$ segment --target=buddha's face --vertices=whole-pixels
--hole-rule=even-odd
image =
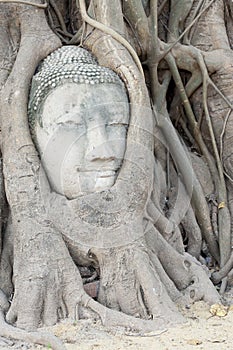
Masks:
[[[70,199],[85,194],[109,189],[115,182],[118,172],[123,160],[126,144],[126,136],[129,119],[129,107],[126,93],[120,85],[114,84],[77,84],[68,83],[56,88],[46,99],[43,107],[41,123],[36,122],[35,131],[36,140],[43,164],[50,182],[52,189]]]

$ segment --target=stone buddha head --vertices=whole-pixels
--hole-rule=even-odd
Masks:
[[[103,191],[112,187],[115,182],[124,157],[126,145],[127,128],[129,121],[129,103],[125,87],[122,81],[114,72],[107,68],[99,66],[92,54],[86,50],[75,46],[66,46],[55,51],[42,62],[33,78],[29,102],[29,123],[33,139],[36,145],[52,189],[56,192],[72,199],[84,194]]]

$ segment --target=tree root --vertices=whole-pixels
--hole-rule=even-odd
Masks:
[[[104,306],[90,298],[86,293],[82,297],[82,302],[85,307],[88,307],[99,315],[101,319],[103,325],[107,327],[123,327],[126,329],[133,331],[137,331],[141,334],[145,334],[149,332],[159,331],[158,330],[162,331],[166,330],[167,324],[162,319],[152,320],[145,320],[124,314],[118,311],[110,309]]]
[[[148,214],[150,217],[153,223],[158,230],[158,231],[162,233],[164,237],[177,251],[181,253],[184,252],[183,244],[181,234],[176,222],[170,220],[166,218],[162,211],[157,208],[153,203],[152,201],[149,201],[147,209]]]
[[[206,12],[215,1],[216,0],[212,0],[206,7],[202,9],[189,25],[186,28],[178,38],[171,44],[166,52],[160,57],[161,61],[172,49],[177,43],[181,41],[181,40],[185,35],[185,34],[189,32],[189,31],[197,21],[203,14],[205,12]]]
[[[186,232],[188,237],[187,252],[196,258],[199,259],[200,253],[201,253],[202,235],[200,228],[197,223],[194,212],[192,208],[193,207],[189,207],[187,212],[183,219],[182,219],[181,223]]]
[[[183,180],[188,194],[192,195],[192,205],[195,211],[198,223],[202,231],[203,236],[207,243],[211,253],[218,262],[220,260],[219,253],[219,248],[217,244],[216,239],[212,231],[209,210],[200,184],[194,172],[190,162],[184,149],[178,137],[167,113],[162,116],[160,112],[155,115],[156,121],[163,134],[167,141],[169,149],[173,158],[176,163],[179,170],[183,176]]]
[[[137,54],[133,48],[129,43],[127,40],[126,40],[118,33],[111,28],[106,26],[103,24],[89,17],[86,10],[85,1],[83,0],[76,0],[78,4],[79,1],[79,3],[82,17],[85,22],[107,34],[111,35],[111,36],[125,47],[129,52],[132,56],[138,68],[142,75],[143,76],[144,76],[144,72],[140,61]]]
[[[228,272],[229,273],[233,266],[233,251],[232,251],[230,256],[227,262],[226,263],[220,270],[213,273],[212,272],[211,279],[214,284],[218,284],[223,278],[227,276]]]
[[[0,0],[0,3],[10,3],[8,4],[13,3],[27,5],[33,6],[43,9],[47,8],[47,3],[43,4],[38,4],[30,1],[18,0]]]
[[[19,329],[8,324],[5,320],[4,314],[7,310],[9,306],[7,299],[3,292],[0,289],[0,336],[6,338],[19,340],[32,343],[37,344],[43,345],[48,347],[49,346],[54,350],[64,350],[66,349],[62,342],[55,336],[46,332],[38,332],[40,331],[31,332]]]
[[[211,304],[214,303],[219,302],[219,296],[200,263],[190,255],[186,253],[184,254],[180,254],[172,248],[158,232],[153,227],[147,231],[146,236],[147,245],[158,258],[165,271],[169,277],[174,283],[177,289],[183,294],[184,298],[187,298],[188,303],[193,303],[199,300],[203,300]],[[165,284],[166,290],[169,286]]]

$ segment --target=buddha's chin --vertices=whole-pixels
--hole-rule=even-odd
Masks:
[[[95,187],[93,192],[98,192],[110,189],[114,184],[116,179],[116,175],[115,174],[111,176],[97,178],[96,181]]]
[[[67,187],[63,189],[63,194],[69,199],[74,199],[88,194],[100,192],[108,190],[115,184],[116,178],[116,172],[114,175],[97,177],[92,181],[86,181],[80,184],[80,183],[76,186],[72,185],[70,189],[69,186],[64,186]]]

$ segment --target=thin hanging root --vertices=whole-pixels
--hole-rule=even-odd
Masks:
[[[230,255],[230,216],[229,211],[226,205],[227,201],[226,188],[222,166],[219,155],[214,135],[206,101],[207,97],[207,79],[208,73],[203,58],[198,51],[196,53],[196,57],[199,63],[203,76],[203,91],[204,105],[207,123],[208,123],[209,130],[212,140],[214,151],[215,163],[212,159],[197,126],[197,123],[182,81],[175,61],[171,54],[166,55],[166,60],[171,70],[182,100],[194,137],[207,161],[218,195],[218,201],[224,203],[224,205],[219,213],[219,237],[220,247],[221,267],[225,264]]]
[[[58,8],[54,0],[49,0],[49,2],[54,11],[56,15],[58,20],[61,27],[61,32],[59,33],[70,38],[73,38],[73,35],[67,31],[67,29],[61,13]],[[57,30],[58,32],[60,31],[58,30]]]
[[[164,52],[160,58],[161,61],[172,49],[184,36],[192,27],[196,22],[203,14],[216,0],[212,0],[195,18],[194,19],[183,32],[176,41],[175,40],[167,50],[168,51]]]
[[[229,109],[229,110],[226,117],[224,121],[223,127],[220,135],[220,157],[222,163],[223,160],[223,139],[225,132],[227,123],[229,119],[229,117],[231,113],[231,109]]]
[[[83,25],[78,29],[77,33],[75,33],[68,43],[70,45],[72,45],[77,44],[81,42],[82,45],[82,36],[84,31],[83,26]]]
[[[175,82],[179,92],[188,120],[193,135],[208,164],[214,183],[217,188],[218,182],[217,169],[213,160],[208,150],[200,132],[198,126],[196,119],[194,114],[188,97],[183,84],[181,77],[174,58],[171,54],[166,55],[166,60],[172,73]]]
[[[190,24],[192,21],[193,23],[193,19],[194,21],[199,11],[202,10],[205,3],[205,0],[199,0],[199,3],[198,3],[194,12],[191,18]],[[190,33],[186,32],[188,33],[185,33],[184,42],[186,39],[186,44],[190,44],[189,38],[188,38],[190,34]],[[191,27],[190,30],[191,33],[191,29],[194,30],[195,30],[194,24],[192,29]],[[194,23],[197,25],[197,22]]]
[[[220,135],[220,157],[222,163],[223,161],[223,139],[225,132],[227,123],[228,123],[229,118],[232,111],[232,110],[231,108],[227,114],[226,118],[225,118],[221,134]],[[233,183],[233,179],[224,169],[224,175],[229,179],[231,183]]]
[[[137,54],[133,48],[129,43],[127,40],[126,40],[118,33],[111,28],[104,25],[104,24],[97,21],[91,18],[87,13],[86,9],[85,0],[76,0],[77,6],[79,5],[83,21],[87,23],[93,27],[100,30],[105,33],[111,36],[117,41],[125,47],[129,52],[133,58],[137,66],[143,77],[144,77],[144,74],[142,66]]]
[[[164,0],[160,6],[158,8],[158,17],[160,15],[164,7],[168,1],[169,0]]]
[[[43,4],[38,4],[30,1],[18,0],[0,0],[0,3],[6,3],[10,4],[12,3],[23,4],[37,7],[43,9],[47,8],[47,3]]]
[[[207,79],[207,81],[216,91],[228,105],[230,109],[225,119],[223,126],[222,131],[220,135],[220,152],[219,150],[220,156],[220,160],[222,164],[222,158],[223,142],[223,138],[228,120],[232,110],[233,110],[233,106],[231,103],[224,94],[220,91],[216,85],[211,79],[208,74]],[[233,182],[233,180],[226,171],[223,170],[224,175],[232,182]]]
[[[161,130],[168,143],[170,150],[172,156],[176,163],[179,170],[183,176],[184,182],[186,188],[188,193],[193,192],[191,193],[192,199],[192,203],[195,209],[195,213],[198,219],[198,222],[201,228],[204,237],[209,247],[211,253],[218,262],[219,260],[219,249],[216,241],[212,231],[211,224],[209,216],[209,210],[200,184],[192,168],[182,145],[169,118],[168,114],[161,115],[161,113],[154,114],[155,120],[157,125]]]
[[[224,203],[223,210],[220,210],[218,218],[219,220],[219,235],[220,257],[220,266],[222,267],[227,261],[230,255],[231,247],[231,242],[230,214],[227,205],[227,194],[222,163],[220,157],[214,133],[212,123],[209,112],[207,102],[207,95],[208,81],[209,75],[202,55],[198,52],[197,58],[203,77],[203,102],[205,115],[208,128],[211,139],[213,151],[218,171],[219,180],[219,184],[217,189],[218,193],[218,203]]]
[[[225,265],[218,271],[213,273],[211,277],[212,280],[214,284],[218,284],[223,278],[227,276],[228,272],[229,273],[233,266],[233,252],[232,250],[230,257]]]

